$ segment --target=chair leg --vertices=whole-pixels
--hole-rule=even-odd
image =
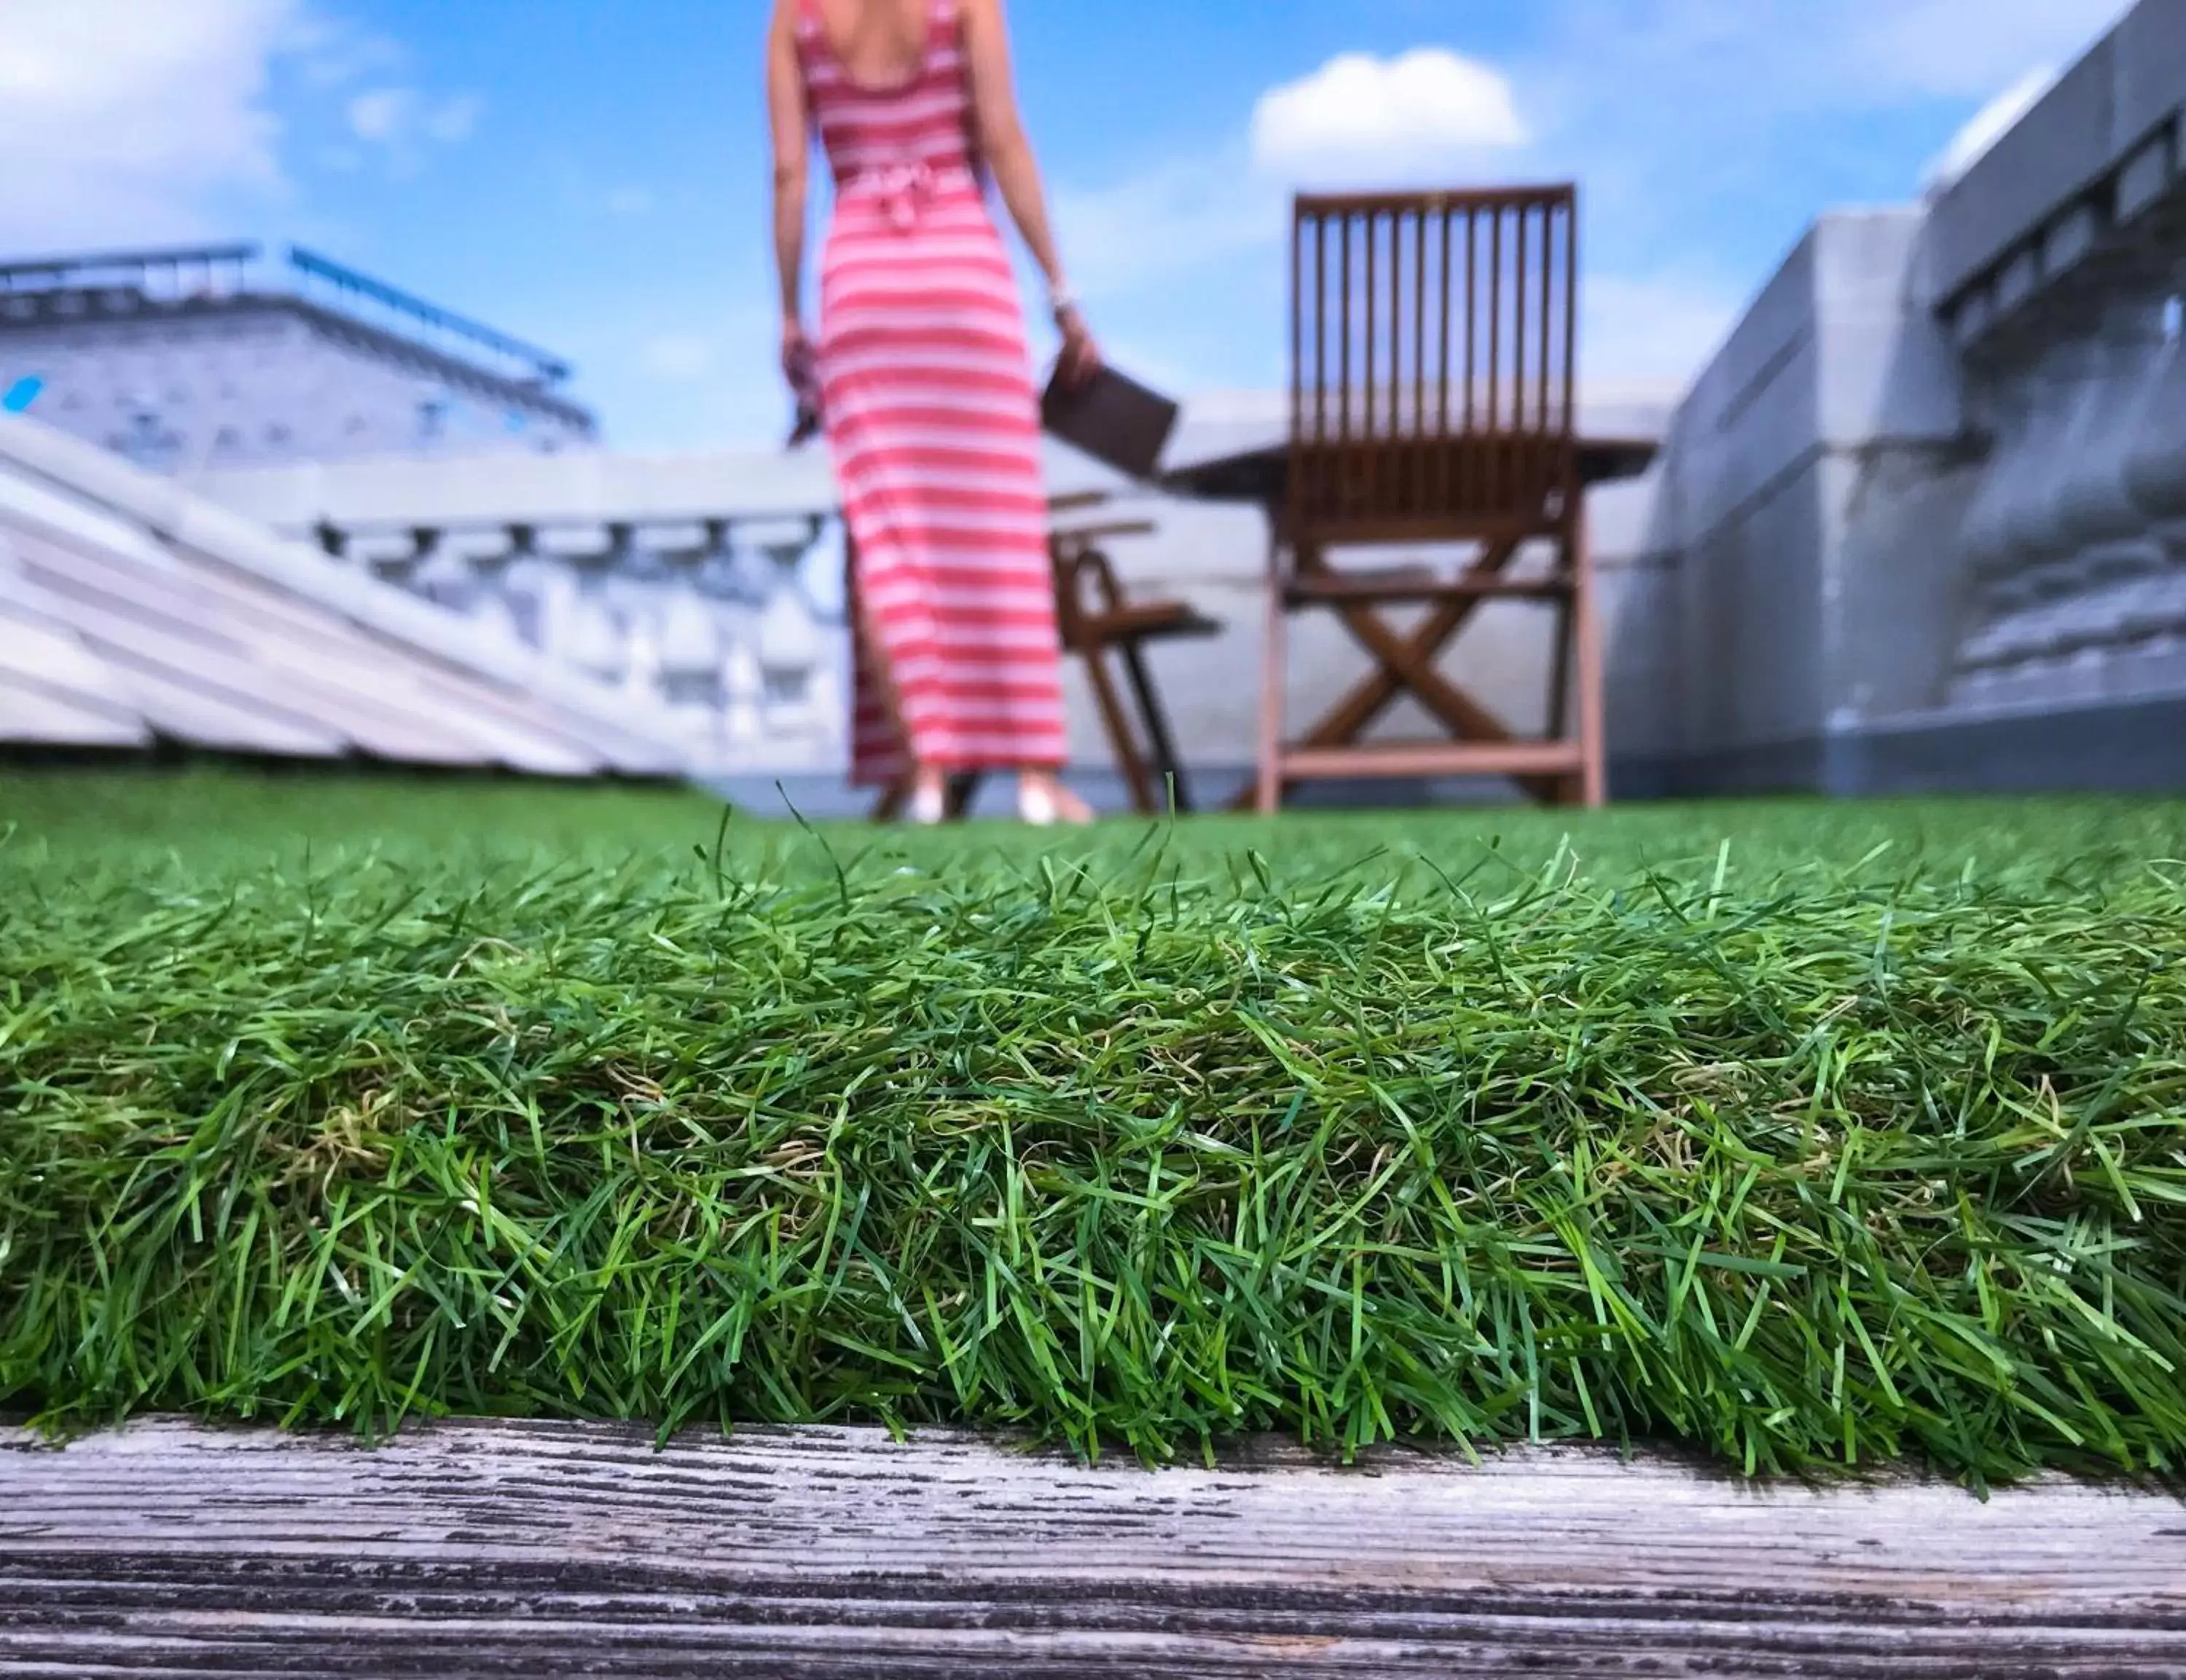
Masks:
[[[1285,643],[1286,617],[1280,572],[1280,534],[1271,532],[1265,583],[1265,622],[1255,807],[1261,815],[1276,815],[1282,800],[1281,762],[1285,689]]]
[[[1552,602],[1551,661],[1547,701],[1546,739],[1560,742],[1576,738],[1572,692],[1578,611],[1578,586],[1574,580],[1572,591]],[[1562,806],[1583,802],[1584,777],[1581,776],[1559,776],[1550,788],[1550,802]],[[1576,563],[1572,544],[1567,540],[1558,558],[1568,576]]]
[[[1134,737],[1128,716],[1107,665],[1105,646],[1096,641],[1084,648],[1083,663],[1119,770],[1123,774],[1135,810],[1143,815],[1156,815],[1158,809],[1147,769]]]
[[[1166,715],[1146,666],[1143,650],[1136,641],[1125,642],[1119,650],[1152,749],[1154,771],[1163,778],[1178,815],[1189,815],[1191,808],[1185,777]]]
[[[1578,728],[1583,764],[1581,799],[1589,809],[1599,809],[1607,803],[1603,652],[1595,572],[1583,492],[1580,494],[1572,516]]]
[[[1573,596],[1563,596],[1552,602],[1555,622],[1552,628],[1551,663],[1549,688],[1546,736],[1552,740],[1564,739],[1571,725],[1571,689],[1576,604]]]

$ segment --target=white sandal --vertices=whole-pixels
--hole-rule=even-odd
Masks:
[[[1019,782],[1018,807],[1020,818],[1030,826],[1045,827],[1065,824],[1073,826],[1085,826],[1096,820],[1091,809],[1068,795],[1068,790],[1041,786],[1029,787]]]
[[[939,826],[944,822],[946,816],[947,793],[945,785],[931,785],[915,787],[909,804],[907,813],[909,821],[915,826]]]
[[[1038,827],[1053,826],[1058,820],[1059,809],[1052,792],[1045,787],[1020,785],[1018,793],[1018,809],[1021,820],[1029,826]]]

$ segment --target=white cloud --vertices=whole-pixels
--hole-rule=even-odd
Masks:
[[[285,132],[272,99],[277,71],[285,67],[315,88],[356,87],[360,78],[396,71],[406,56],[395,43],[324,16],[311,0],[0,0],[0,160],[4,160],[5,190],[0,192],[0,251],[26,252],[228,235],[284,199],[289,186],[282,165]],[[470,96],[431,98],[385,79],[338,106],[355,142],[368,144],[399,167],[412,166],[428,148],[458,143],[474,128],[481,106]]]
[[[7,189],[0,194],[0,249],[52,249],[87,243],[199,237],[216,227],[221,204],[237,195],[267,195],[280,190],[279,126],[266,102],[271,66],[300,13],[296,0],[8,0],[0,4],[0,159],[5,159]]]
[[[347,111],[350,130],[360,138],[375,143],[386,143],[397,138],[411,122],[418,96],[413,89],[381,87],[359,93],[350,99]]]
[[[446,98],[427,111],[421,124],[428,137],[444,145],[457,144],[471,137],[483,109],[483,100],[475,94],[465,94]]]
[[[414,87],[390,85],[368,87],[350,97],[345,113],[350,132],[358,140],[379,149],[398,170],[407,172],[421,166],[429,147],[457,145],[471,136],[483,106],[478,96],[467,94],[434,98]]]
[[[314,12],[294,14],[283,38],[282,46],[309,86],[322,89],[349,86],[373,76],[386,77],[398,74],[410,63],[411,54],[401,43],[342,20]]]
[[[2054,66],[2043,66],[2026,74],[1985,105],[1957,133],[1923,173],[1923,190],[1931,194],[1945,191],[1986,154],[2054,86],[2059,74]]]
[[[1410,49],[1296,61],[1263,94],[1206,120],[1180,109],[1178,131],[1138,134],[1120,148],[1081,150],[1049,182],[1065,260],[1112,356],[1168,389],[1280,389],[1286,356],[1287,198],[1293,187],[1572,179],[1580,184],[1584,232],[1582,374],[1589,387],[1676,386],[1705,364],[1806,221],[1836,193],[1911,196],[1920,155],[1904,154],[1908,131],[1937,139],[2035,64],[2070,62],[2122,10],[2127,0],[1542,0],[1524,10],[1517,42],[1484,62],[1468,8],[1410,3],[1390,8],[1421,23]],[[739,336],[698,303],[616,330],[580,361],[618,419],[617,437],[774,431],[783,400],[771,378],[768,319]],[[587,213],[636,213],[648,195],[611,193],[611,176],[576,196]],[[738,291],[764,303],[769,293],[756,263]],[[1035,350],[1047,342],[1034,310]]]
[[[1428,178],[1485,181],[1576,176],[1600,205],[1589,222],[1619,221],[1618,199],[1662,190],[1644,141],[1668,124],[1626,112],[1614,138],[1529,125],[1519,88],[1552,84],[1539,64],[1518,76],[1440,48],[1425,48],[1386,59],[1347,53],[1264,96],[1231,146],[1168,162],[1094,190],[1067,186],[1055,194],[1065,253],[1097,316],[1131,322],[1146,343],[1143,361],[1165,360],[1171,378],[1188,385],[1240,378],[1239,347],[1258,342],[1255,366],[1279,355],[1284,291],[1280,252],[1293,186],[1404,186]],[[1583,289],[1582,354],[1588,383],[1672,388],[1696,373],[1718,348],[1744,305],[1747,277],[1712,267],[1707,251],[1614,237],[1593,244]],[[1705,25],[1741,32],[1740,14],[1707,0],[1673,0],[1690,36]],[[1227,318],[1251,338],[1201,347],[1211,319],[1200,298],[1211,287],[1230,300]],[[1618,79],[1603,70],[1587,98],[1598,109]]]
[[[1295,177],[1320,178],[1363,171],[1384,180],[1488,152],[1522,146],[1529,138],[1510,81],[1499,70],[1444,48],[1430,46],[1384,59],[1361,53],[1341,54],[1301,80],[1272,89],[1260,98],[1251,121],[1251,143],[1255,160],[1264,170]]]
[[[1439,48],[1422,48],[1386,60],[1351,53],[1335,58],[1310,76],[1272,90],[1258,102],[1245,134],[1229,145],[1180,155],[1098,188],[1063,183],[1053,196],[1074,284],[1091,300],[1179,278],[1221,259],[1269,246],[1283,234],[1292,187],[1362,182],[1379,185],[1483,165],[1484,153],[1522,147],[1527,137],[1511,87],[1498,71]]]

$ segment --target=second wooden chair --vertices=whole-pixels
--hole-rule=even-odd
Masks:
[[[1082,664],[1116,766],[1135,811],[1144,815],[1189,812],[1192,804],[1169,722],[1146,660],[1149,647],[1162,641],[1217,636],[1222,626],[1182,600],[1129,598],[1118,577],[1107,546],[1115,540],[1149,535],[1157,528],[1150,520],[1087,518],[1108,499],[1098,492],[1056,497],[1050,505],[1055,520],[1050,546],[1055,580],[1057,627],[1062,652]],[[959,818],[969,809],[983,778],[975,775],[956,777],[951,783],[949,815]],[[908,778],[885,791],[873,813],[876,821],[899,818],[909,798]]]

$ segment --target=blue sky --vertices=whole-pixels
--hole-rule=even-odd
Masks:
[[[2111,0],[1014,0],[1020,87],[1072,269],[1114,359],[1184,390],[1270,387],[1281,380],[1283,197],[1297,183],[1577,177],[1583,204],[1588,367],[1600,379],[1673,380],[1691,371],[1819,207],[1916,198],[1925,167],[1990,102],[2069,60],[2123,8]],[[94,244],[236,234],[301,242],[568,355],[614,444],[657,449],[765,440],[779,431],[783,402],[774,385],[758,0],[5,0],[0,6],[0,148],[12,160],[0,248],[25,254]]]

